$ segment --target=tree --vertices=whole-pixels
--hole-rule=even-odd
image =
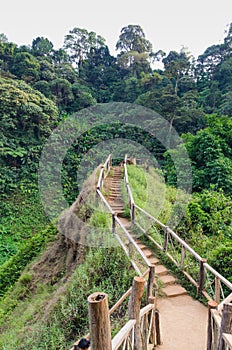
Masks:
[[[64,44],[64,48],[69,55],[73,63],[78,65],[79,71],[82,67],[83,60],[86,59],[88,54],[92,48],[98,48],[104,46],[105,46],[105,39],[94,32],[89,32],[85,29],[83,29],[75,27],[74,29],[69,31],[69,34],[65,36]]]
[[[20,52],[20,53],[15,54],[14,61],[11,71],[14,74],[19,78],[24,80],[29,83],[30,82],[34,82],[39,79],[40,71],[39,73],[40,67],[39,61],[34,57],[34,56],[27,52]]]
[[[109,102],[111,98],[112,93],[114,89],[114,83],[121,79],[120,70],[117,64],[115,57],[111,56],[108,47],[104,46],[99,48],[92,48],[88,54],[87,59],[83,61],[82,75],[82,79],[90,84],[94,93],[94,97],[97,98],[97,102]]]
[[[59,78],[54,80],[50,83],[50,87],[52,92],[56,97],[56,100],[59,107],[65,107],[70,103],[72,102],[74,97],[73,96],[72,90],[72,86],[70,82],[65,79],[61,78]]]
[[[7,43],[8,41],[7,37],[4,33],[0,33],[0,42],[3,43]]]
[[[37,37],[37,38],[33,40],[32,45],[32,50],[34,55],[37,56],[47,56],[51,55],[53,47],[53,43],[46,38],[42,37]]]
[[[175,94],[179,93],[178,92],[178,86],[181,79],[185,79],[188,78],[188,74],[191,66],[190,59],[190,58],[187,53],[183,50],[181,50],[179,54],[175,51],[170,51],[170,52],[167,57],[165,57],[162,61],[164,65],[164,69],[165,69],[164,73],[167,77],[173,81],[174,88],[175,90]]]
[[[129,25],[126,27],[122,28],[120,36],[118,41],[116,44],[116,50],[121,50],[118,56],[118,61],[120,66],[125,69],[129,69],[132,73],[132,75],[139,77],[139,76],[142,71],[147,72],[151,71],[150,66],[149,59],[152,55],[152,45],[149,40],[145,39],[145,34],[142,28],[138,25]]]
[[[129,25],[127,26],[122,28],[120,36],[118,41],[116,44],[116,50],[121,50],[121,53],[131,52],[132,51],[140,53],[151,53],[152,51],[152,44],[145,38],[145,34],[141,26],[137,25]]]
[[[12,43],[5,41],[4,36],[1,41],[0,39],[0,70],[6,72],[10,70],[12,65],[16,48],[16,45]]]

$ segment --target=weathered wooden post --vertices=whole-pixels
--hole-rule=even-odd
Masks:
[[[215,297],[214,295],[215,300],[219,305],[220,301],[220,280],[216,275],[215,280]]]
[[[181,250],[181,269],[184,270],[184,262],[185,258],[186,250],[184,245],[182,245]]]
[[[156,335],[155,318],[155,310],[156,298],[154,296],[150,296],[149,299],[149,304],[153,304],[154,306],[153,312],[151,314],[148,320],[149,320],[150,328],[150,335],[149,342],[154,345],[156,345]]]
[[[134,350],[142,350],[142,341],[140,327],[140,306],[145,284],[145,279],[142,277],[135,276],[133,282],[131,296],[130,296],[128,308],[129,319],[135,319],[136,321],[135,328],[134,333],[135,331],[134,338]]]
[[[112,350],[111,333],[110,320],[108,306],[108,297],[106,293],[101,292],[95,292],[88,297],[89,321],[90,334],[91,344],[91,350]]]
[[[132,218],[131,216],[132,222],[132,224],[135,224],[135,206],[133,202],[131,205],[131,214]]]
[[[222,312],[221,328],[220,329],[219,342],[217,350],[225,350],[223,339],[222,337],[223,333],[232,334],[232,303],[227,303],[229,304],[224,304]]]
[[[151,297],[153,295],[152,290],[153,292],[153,288],[155,273],[155,266],[153,265],[151,266],[150,267],[148,280],[147,282],[146,297],[147,305],[149,302],[149,297]]]
[[[116,232],[116,223],[115,216],[116,215],[112,214],[112,233],[115,234]]]
[[[208,319],[207,336],[207,350],[212,350],[212,336],[213,330],[212,323],[211,310],[213,309],[217,309],[218,304],[214,301],[209,301],[208,304]]]
[[[206,259],[202,258],[200,262],[200,266],[199,279],[199,283],[198,294],[201,294],[204,288],[205,284],[205,274],[204,263],[206,263]]]
[[[160,345],[162,344],[161,339],[160,323],[159,311],[156,308],[155,313],[155,321],[156,337],[156,345]]]
[[[164,242],[163,251],[166,252],[168,248],[168,238],[169,234],[168,231],[168,227],[165,227],[164,238]]]

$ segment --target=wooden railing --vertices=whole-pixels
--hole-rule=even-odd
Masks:
[[[109,155],[105,162],[101,167],[99,176],[97,185],[97,189],[99,189],[103,187],[104,181],[108,174],[112,166],[112,154],[109,154]]]
[[[127,169],[127,155],[124,160],[124,179],[126,186],[128,195],[131,217],[131,219],[136,226],[140,229],[142,233],[152,241],[158,249],[163,251],[175,265],[181,269],[183,273],[197,289],[198,294],[202,294],[209,300],[214,300],[219,304],[224,300],[228,291],[232,292],[232,284],[212,267],[207,263],[206,259],[203,258],[183,240],[172,230],[146,211],[135,204],[133,198],[133,194],[130,187]]]
[[[109,213],[111,214],[112,222],[112,232],[116,238],[126,254],[130,259],[133,267],[141,277],[147,269],[153,266],[147,258],[136,242],[115,214],[111,207],[103,195],[101,190],[103,186],[104,180],[109,172],[110,168],[109,165],[107,169],[107,164],[111,164],[112,159],[110,154],[106,161],[102,167],[100,172],[96,192],[99,197]],[[133,197],[131,200],[131,204],[133,204]]]
[[[112,309],[108,311],[108,301],[106,293],[94,293],[88,297],[89,311],[89,323],[90,333],[87,337],[91,337],[91,349],[95,350],[98,349],[110,350],[125,349],[147,349],[150,343],[154,347],[161,344],[161,337],[160,328],[159,313],[156,307],[155,298],[151,293],[145,306],[141,309],[141,302],[144,291],[145,281],[144,277],[134,277],[132,286],[116,304]],[[128,306],[128,321],[111,340],[111,331],[110,316],[129,295],[130,295]]]
[[[207,350],[232,350],[232,304],[224,303],[222,312],[222,316],[217,307],[217,302],[209,302],[208,330],[207,341]]]

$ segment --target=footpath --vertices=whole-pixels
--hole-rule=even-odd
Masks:
[[[162,286],[160,296],[158,297],[157,304],[160,314],[162,344],[157,348],[163,350],[206,350],[207,322],[208,309],[205,306],[188,295],[186,290],[177,282],[175,278],[162,263],[158,260],[153,251],[138,239],[135,240],[149,260],[155,267],[156,278],[160,279]],[[124,211],[124,204],[121,191],[122,175],[122,167],[118,166],[111,170],[112,175],[107,178],[107,190],[111,191],[107,199],[109,204],[114,212],[116,212],[123,225],[133,235],[130,231],[131,223],[129,219],[120,217]]]

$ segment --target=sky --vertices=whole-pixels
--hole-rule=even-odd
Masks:
[[[167,53],[172,50],[180,51],[182,47],[186,47],[191,54],[196,57],[204,52],[206,48],[214,44],[222,43],[226,28],[232,21],[232,0],[215,1],[211,0],[196,0],[192,1],[186,0],[113,0],[100,0],[96,1],[90,0],[67,0],[63,1],[55,0],[2,0],[0,8],[0,33],[4,33],[9,40],[19,45],[31,45],[33,39],[39,36],[47,37],[54,45],[56,49],[62,47],[65,35],[75,27],[84,28],[89,31],[93,31],[105,38],[111,54],[115,55],[115,46],[122,28],[130,24],[139,24],[143,29],[148,40],[152,43],[154,52],[161,49]]]

